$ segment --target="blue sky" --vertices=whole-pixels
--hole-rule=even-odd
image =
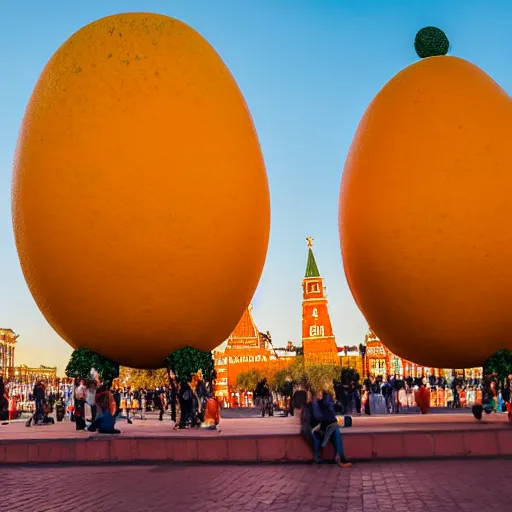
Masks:
[[[492,76],[506,90],[512,90],[512,34],[510,30],[512,7],[508,1],[437,0],[255,0],[251,1],[171,0],[124,0],[120,2],[92,1],[83,2],[26,0],[0,3],[0,15],[4,22],[0,36],[0,70],[0,327],[14,327],[20,334],[16,363],[57,365],[62,372],[72,350],[49,327],[32,300],[20,270],[13,239],[10,211],[10,192],[12,160],[21,118],[37,77],[55,50],[76,30],[97,18],[123,11],[151,11],[175,17],[197,29],[217,50],[235,77],[247,101],[260,138],[271,189],[272,211],[271,239],[265,269],[253,303],[255,319],[260,330],[270,330],[277,345],[283,345],[289,340],[301,342],[301,282],[307,261],[305,236],[315,237],[315,253],[321,274],[326,278],[332,323],[339,345],[362,342],[368,326],[353,301],[343,274],[337,227],[337,207],[339,184],[346,154],[361,115],[380,88],[397,72],[417,60],[413,47],[414,34],[423,26],[434,25],[446,31],[452,46],[452,54],[470,60]]]

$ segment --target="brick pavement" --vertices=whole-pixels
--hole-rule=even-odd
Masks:
[[[62,467],[50,466],[0,469],[0,511],[5,512],[68,512],[72,510],[93,510],[97,512],[149,512],[155,510],[222,512],[276,512],[290,510],[297,512],[409,512],[414,511],[431,512],[476,512],[487,511],[506,512],[511,509],[512,491],[510,484],[512,460],[430,461],[373,463],[359,464],[350,469],[340,469],[334,466],[290,465],[240,465],[219,466],[203,465],[151,465]]]

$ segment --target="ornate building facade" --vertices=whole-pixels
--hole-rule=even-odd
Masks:
[[[216,397],[222,402],[224,406],[252,405],[246,401],[251,402],[252,394],[246,394],[242,397],[240,392],[235,386],[238,375],[251,370],[257,370],[263,375],[269,374],[274,371],[287,365],[295,353],[290,352],[289,356],[281,355],[272,347],[270,333],[260,333],[252,317],[252,306],[248,306],[235,329],[228,339],[224,350],[214,350],[214,357],[217,376],[215,390]]]
[[[365,375],[381,376],[396,375],[402,377],[410,376],[415,377],[434,375],[439,375],[438,369],[425,367],[410,362],[403,359],[389,351],[371,329],[365,337],[366,352],[365,357]]]
[[[17,366],[14,370],[14,380],[20,382],[34,382],[40,380],[47,382],[54,383],[57,379],[57,368],[53,367],[41,366],[37,368],[31,368],[26,365],[22,365]],[[68,380],[65,376],[61,381],[67,381]]]
[[[328,304],[323,279],[320,275],[313,252],[313,238],[307,237],[308,256],[305,275],[302,284],[303,291],[302,314],[302,344],[306,363],[324,363],[339,364],[340,360],[328,309]]]
[[[442,369],[423,366],[403,359],[389,351],[387,347],[383,344],[374,332],[371,329],[365,338],[366,351],[364,355],[364,375],[383,376],[396,375],[402,378],[410,376],[413,377],[427,377],[431,375],[449,377],[454,373],[459,376],[463,376],[467,378],[482,378],[482,368],[460,369]]]
[[[0,328],[0,375],[3,375],[5,379],[14,375],[15,347],[19,336],[12,329],[4,328]]]

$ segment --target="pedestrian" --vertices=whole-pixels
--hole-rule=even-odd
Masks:
[[[155,407],[159,412],[159,421],[163,421],[164,412],[165,404],[165,394],[163,389],[161,388],[157,388],[154,393],[153,402]]]
[[[87,388],[86,388],[84,379],[79,379],[81,380],[76,381],[77,384],[75,388],[74,395],[75,400],[74,413],[75,420],[76,430],[85,430],[86,426],[85,415],[85,404],[86,394]]]
[[[116,407],[115,413],[116,419],[121,413],[121,393],[119,389],[120,388],[116,388],[113,394]]]
[[[132,420],[130,418],[131,403],[132,401],[131,387],[126,388],[125,386],[122,396],[121,401],[121,409],[124,410],[126,418],[128,424],[132,424]]]
[[[111,392],[108,383],[100,384],[97,389],[95,395],[98,414],[97,418],[91,424],[88,429],[88,431],[93,432],[97,431],[103,434],[118,434],[121,432],[115,428],[116,416],[115,417],[116,407],[115,400]]]
[[[139,392],[139,411],[141,420],[146,420],[146,406],[147,406],[146,402],[146,398],[147,394],[145,389],[141,389]]]
[[[33,415],[28,419],[26,423],[26,427],[30,427],[32,424],[37,425],[43,422],[44,414],[43,406],[46,393],[45,387],[41,380],[37,380],[32,393],[35,404],[35,409]]]
[[[301,382],[296,388],[292,396],[290,410],[291,416],[296,415],[300,420],[303,407],[305,407],[307,403],[307,393],[305,389],[305,385]]]
[[[88,379],[86,386],[85,399],[85,403],[89,406],[90,414],[90,420],[91,424],[96,418],[97,412],[96,399],[95,401],[96,389],[97,383],[95,379]]]
[[[189,383],[187,381],[183,381],[180,386],[179,397],[180,411],[181,409],[180,420],[178,426],[179,429],[183,429],[188,426],[192,426],[195,422],[193,418],[193,393]]]
[[[170,395],[171,416],[171,420],[176,424],[177,420],[177,389],[175,377],[174,373],[169,373]]]
[[[3,376],[0,375],[0,423],[5,426],[9,420],[9,400],[7,390],[3,380]]]
[[[204,421],[203,425],[206,429],[211,430],[217,430],[220,422],[220,406],[216,398],[212,394],[208,392],[206,400],[206,403],[204,415]]]

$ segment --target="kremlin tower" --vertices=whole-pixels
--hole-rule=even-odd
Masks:
[[[306,363],[320,363],[339,364],[338,350],[333,332],[327,304],[327,300],[323,283],[323,279],[320,275],[312,250],[313,244],[313,238],[307,237],[308,256],[305,275],[303,282],[302,325],[302,344]]]

